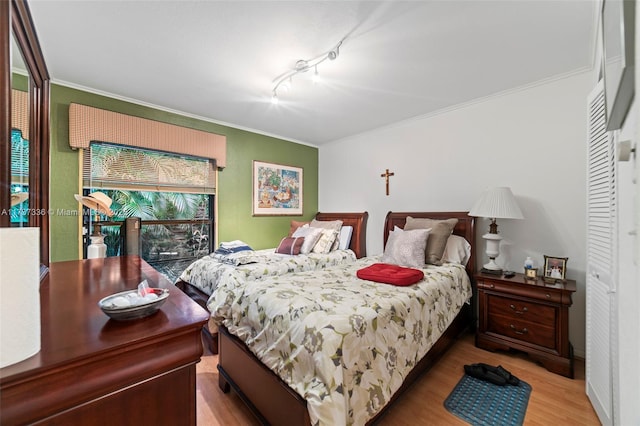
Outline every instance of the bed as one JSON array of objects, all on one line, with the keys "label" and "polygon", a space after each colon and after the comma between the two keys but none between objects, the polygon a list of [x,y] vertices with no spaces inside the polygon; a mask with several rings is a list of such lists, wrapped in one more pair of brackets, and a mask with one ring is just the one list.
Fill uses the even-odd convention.
[{"label": "bed", "polygon": [[[213,319],[219,323],[219,385],[225,393],[233,389],[263,423],[300,425],[317,424],[369,424],[375,422],[398,396],[423,372],[433,365],[463,331],[472,325],[472,278],[476,261],[472,248],[466,266],[446,263],[439,267],[424,267],[425,279],[413,286],[397,287],[353,278],[358,269],[381,260],[378,256],[360,259],[355,263],[314,272],[299,272],[280,277],[272,277],[233,289],[219,286],[209,304]],[[395,227],[404,228],[407,218],[458,219],[452,233],[465,238],[473,249],[475,240],[474,219],[465,212],[423,212],[401,213],[389,212],[385,220],[384,245]],[[282,329],[261,328],[264,322]],[[444,281],[435,278],[438,273],[451,278]],[[433,311],[430,319],[422,318],[423,312]],[[300,368],[305,364],[311,365],[310,369]],[[455,288],[451,293],[446,287]]]},{"label": "bed", "polygon": [[[333,265],[349,263],[354,260],[366,256],[366,228],[368,216],[368,212],[346,213],[326,213],[318,212],[314,218],[319,221],[330,221],[341,220],[343,226],[348,226],[352,228],[351,239],[347,250],[337,250],[327,254],[312,253],[305,255],[290,256],[274,254],[274,249],[269,249],[256,251],[255,262],[241,265],[233,265],[217,261],[210,256],[206,256],[192,263],[179,277],[175,285],[206,310],[211,295],[220,282],[227,280],[239,281],[260,279],[272,275],[280,275],[298,271],[319,269]],[[217,328],[209,324],[203,328],[203,339],[213,354],[218,353]]]}]

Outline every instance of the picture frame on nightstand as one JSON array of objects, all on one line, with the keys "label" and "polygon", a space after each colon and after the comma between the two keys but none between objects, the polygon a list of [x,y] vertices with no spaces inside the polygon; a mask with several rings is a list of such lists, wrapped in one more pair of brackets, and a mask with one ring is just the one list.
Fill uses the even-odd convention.
[{"label": "picture frame on nightstand", "polygon": [[569,257],[555,257],[544,255],[544,263],[543,278],[546,283],[566,282],[566,265]]}]

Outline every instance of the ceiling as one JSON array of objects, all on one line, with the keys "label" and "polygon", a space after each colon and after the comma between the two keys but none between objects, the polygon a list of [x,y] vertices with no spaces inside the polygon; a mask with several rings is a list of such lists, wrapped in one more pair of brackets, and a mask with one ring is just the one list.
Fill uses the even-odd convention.
[{"label": "ceiling", "polygon": [[[30,0],[30,7],[52,82],[91,90],[204,119],[312,145],[320,145],[414,117],[422,116],[504,91],[593,67],[597,0],[404,1],[99,1]],[[292,91],[280,95],[278,106],[270,102],[274,79],[294,66],[298,59],[310,59],[331,49],[344,38],[337,60],[323,62],[318,69],[322,82],[312,85],[309,72],[294,76]]]}]

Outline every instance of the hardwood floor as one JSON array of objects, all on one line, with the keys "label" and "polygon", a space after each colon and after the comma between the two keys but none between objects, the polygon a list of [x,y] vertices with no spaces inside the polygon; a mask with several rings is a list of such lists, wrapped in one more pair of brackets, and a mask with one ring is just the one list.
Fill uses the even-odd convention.
[{"label": "hardwood floor", "polygon": [[[501,365],[512,373],[532,386],[532,391],[523,425],[551,425],[555,426],[574,425],[600,425],[599,421],[585,393],[584,361],[576,360],[575,374],[576,378],[572,380],[552,373],[528,359],[526,355],[501,352],[492,353],[475,347],[473,335],[469,334],[462,337],[458,341],[431,370],[424,375],[400,398],[377,425],[394,426],[425,424],[434,425],[467,425],[444,408],[443,402],[463,375],[463,365],[480,362],[496,365]],[[209,354],[206,350],[201,362],[197,366],[197,417],[199,426],[211,426],[260,425],[235,393],[223,394],[218,387],[217,355]]]}]

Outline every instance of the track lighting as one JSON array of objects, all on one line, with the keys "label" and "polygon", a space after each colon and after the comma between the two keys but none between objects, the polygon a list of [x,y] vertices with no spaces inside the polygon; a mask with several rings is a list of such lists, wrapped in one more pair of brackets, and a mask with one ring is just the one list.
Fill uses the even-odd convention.
[{"label": "track lighting", "polygon": [[318,56],[308,60],[301,59],[296,62],[294,68],[282,74],[275,79],[273,83],[271,103],[278,104],[278,91],[283,92],[290,90],[292,85],[292,77],[298,74],[306,72],[313,68],[314,72],[312,79],[315,84],[321,80],[318,73],[318,65],[328,59],[331,60],[335,60],[339,55],[339,49],[343,41],[342,39],[334,48]]}]

